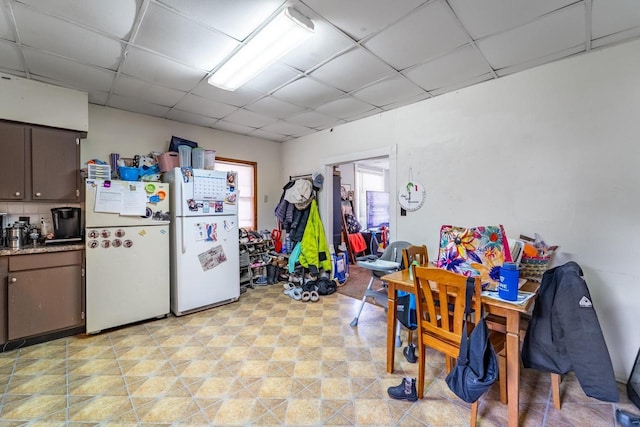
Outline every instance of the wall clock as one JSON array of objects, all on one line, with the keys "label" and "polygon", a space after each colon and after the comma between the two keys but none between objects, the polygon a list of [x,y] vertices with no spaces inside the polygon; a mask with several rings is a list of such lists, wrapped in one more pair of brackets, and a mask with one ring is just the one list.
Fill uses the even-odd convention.
[{"label": "wall clock", "polygon": [[425,201],[426,193],[424,186],[416,182],[409,181],[406,185],[401,188],[398,194],[398,202],[403,209],[407,211],[415,211],[422,207]]}]

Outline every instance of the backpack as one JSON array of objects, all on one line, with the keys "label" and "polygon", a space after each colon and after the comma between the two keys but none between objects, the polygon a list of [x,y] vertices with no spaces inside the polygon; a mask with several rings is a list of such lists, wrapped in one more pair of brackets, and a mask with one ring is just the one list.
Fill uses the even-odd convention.
[{"label": "backpack", "polygon": [[319,295],[329,295],[333,293],[337,290],[337,285],[335,281],[325,277],[320,277],[315,283]]}]

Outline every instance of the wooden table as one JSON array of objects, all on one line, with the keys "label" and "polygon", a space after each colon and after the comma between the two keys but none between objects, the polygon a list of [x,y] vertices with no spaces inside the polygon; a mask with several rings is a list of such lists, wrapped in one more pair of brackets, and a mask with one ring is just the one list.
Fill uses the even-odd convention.
[{"label": "wooden table", "polygon": [[[520,363],[520,318],[521,314],[529,312],[534,302],[535,298],[530,299],[522,305],[506,302],[483,296],[482,301],[483,310],[487,313],[503,319],[502,328],[498,329],[506,334],[507,391],[508,403],[508,426],[518,426]],[[387,361],[387,373],[393,373],[395,352],[394,341],[394,334],[397,317],[396,308],[397,291],[414,292],[413,280],[409,276],[409,269],[387,274],[380,279],[388,282]],[[538,292],[539,283],[527,281],[520,290],[532,292]]]}]

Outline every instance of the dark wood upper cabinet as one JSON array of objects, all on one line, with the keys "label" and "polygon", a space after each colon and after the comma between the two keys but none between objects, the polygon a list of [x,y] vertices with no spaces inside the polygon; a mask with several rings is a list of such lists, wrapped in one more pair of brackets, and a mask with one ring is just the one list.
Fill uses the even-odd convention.
[{"label": "dark wood upper cabinet", "polygon": [[0,200],[47,202],[57,201],[80,202],[80,163],[79,133],[75,131],[56,129],[0,122],[0,149],[3,155],[0,161]]},{"label": "dark wood upper cabinet", "polygon": [[31,128],[31,165],[32,187],[31,200],[36,201],[40,200],[47,201],[62,200],[80,202],[79,143],[79,136],[77,132],[54,129],[40,128]]},{"label": "dark wood upper cabinet", "polygon": [[25,196],[26,184],[25,158],[26,152],[26,126],[0,122],[0,151],[3,153],[0,156],[0,199],[9,200],[23,200]]}]

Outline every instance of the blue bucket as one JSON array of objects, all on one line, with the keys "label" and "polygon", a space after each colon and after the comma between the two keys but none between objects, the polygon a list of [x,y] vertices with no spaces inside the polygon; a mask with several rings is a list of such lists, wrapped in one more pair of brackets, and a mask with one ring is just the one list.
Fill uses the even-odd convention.
[{"label": "blue bucket", "polygon": [[119,169],[119,173],[120,179],[128,181],[137,181],[139,178],[139,172],[138,168],[134,167],[120,166]]}]

